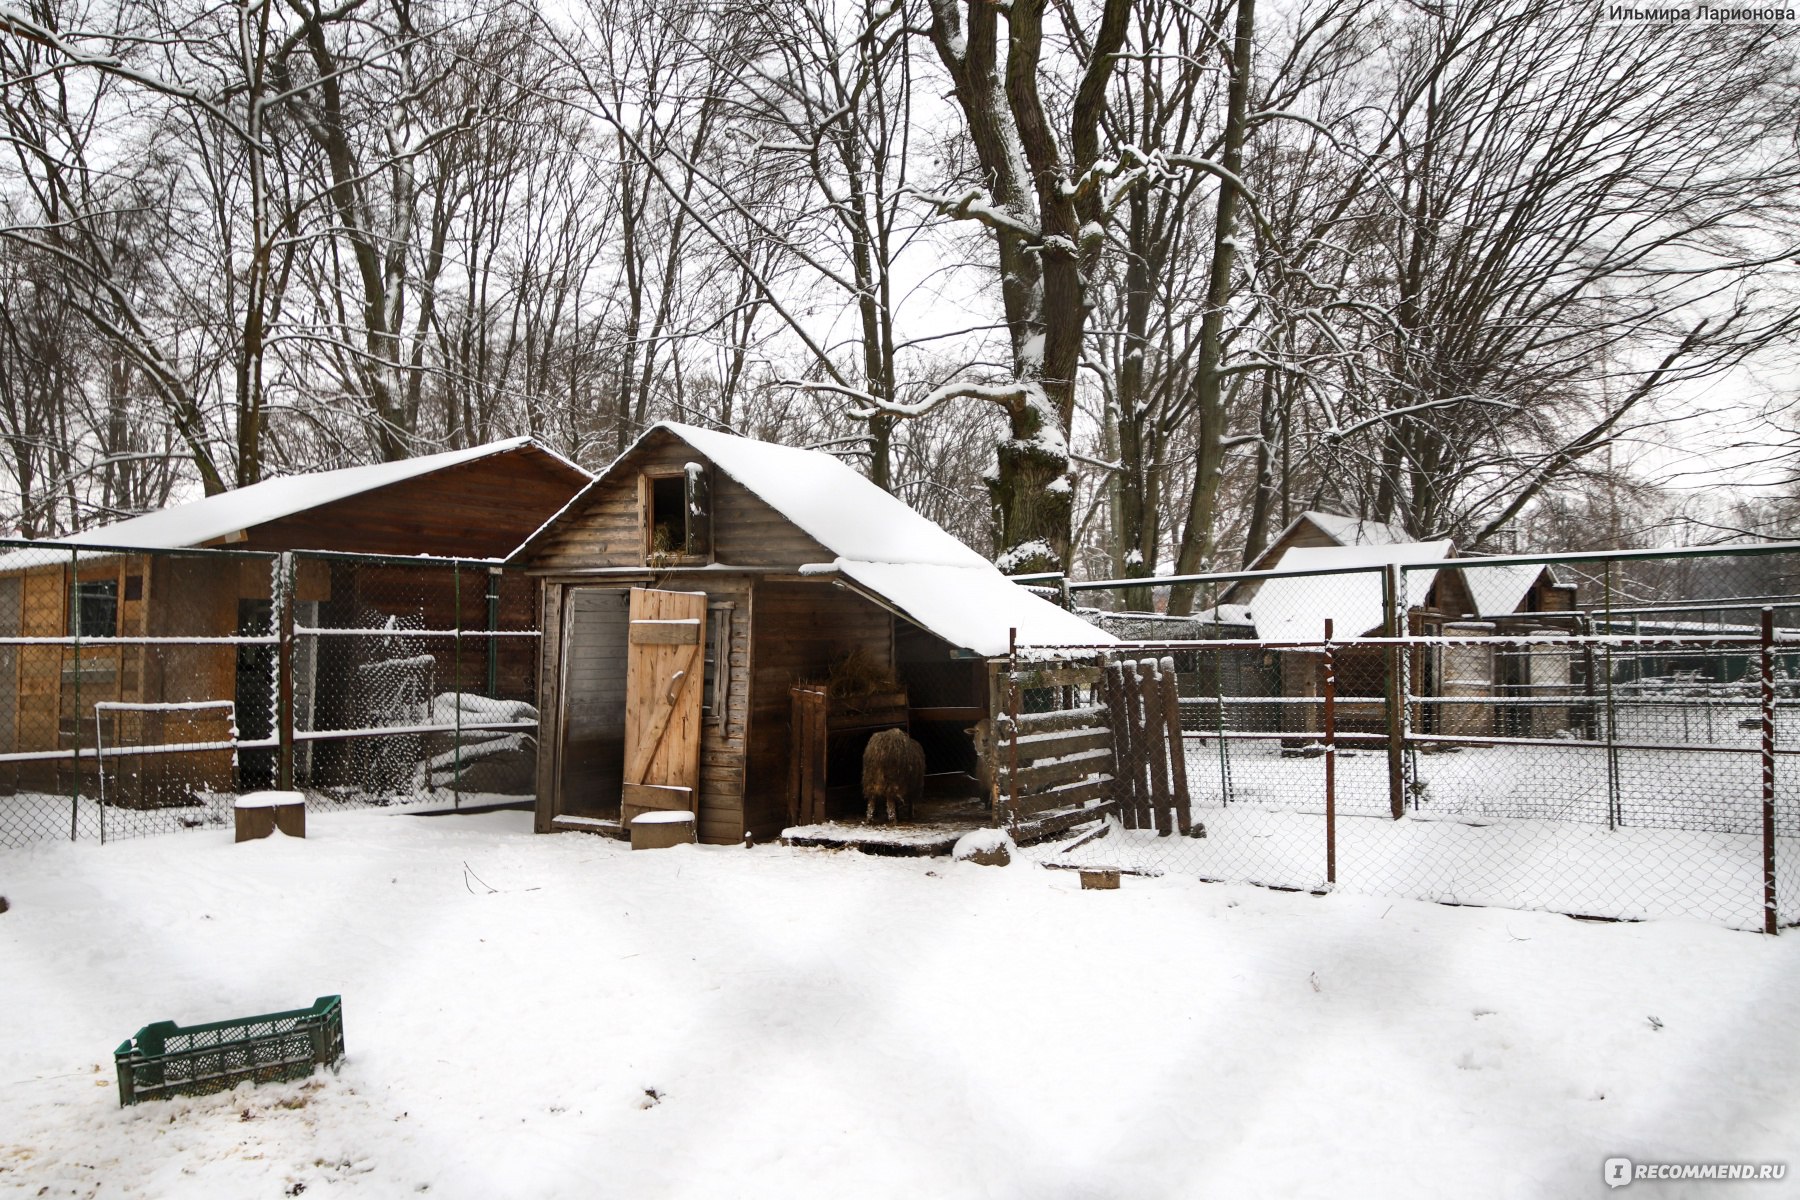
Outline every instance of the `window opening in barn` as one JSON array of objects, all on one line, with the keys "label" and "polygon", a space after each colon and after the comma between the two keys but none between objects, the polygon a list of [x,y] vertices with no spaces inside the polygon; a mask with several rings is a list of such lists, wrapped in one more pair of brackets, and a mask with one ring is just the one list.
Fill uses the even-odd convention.
[{"label": "window opening in barn", "polygon": [[687,463],[680,474],[645,475],[643,501],[645,508],[646,553],[651,560],[679,558],[704,561],[710,558],[712,550],[709,484],[705,467],[696,463]]},{"label": "window opening in barn", "polygon": [[117,580],[77,581],[72,609],[72,635],[80,637],[112,637],[117,635],[119,598],[119,585]]},{"label": "window opening in barn", "polygon": [[681,475],[661,477],[652,477],[650,481],[650,549],[651,553],[678,554],[686,553],[685,480]]}]

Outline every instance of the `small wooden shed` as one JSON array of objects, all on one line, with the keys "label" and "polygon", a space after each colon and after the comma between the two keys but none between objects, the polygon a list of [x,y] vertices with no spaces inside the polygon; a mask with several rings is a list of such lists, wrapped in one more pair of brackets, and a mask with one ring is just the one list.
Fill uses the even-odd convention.
[{"label": "small wooden shed", "polygon": [[[656,424],[515,553],[509,563],[541,579],[540,742],[537,829],[621,832],[636,813],[658,808],[696,811],[700,840],[714,844],[773,838],[790,823],[796,786],[807,793],[806,815],[849,819],[863,811],[856,775],[862,746],[879,727],[905,726],[924,747],[933,788],[986,804],[992,797],[992,736],[1011,631],[1022,646],[1091,646],[1117,639],[1010,582],[980,555],[828,454],[765,443],[687,425]],[[796,776],[795,763],[814,764],[812,776]],[[823,697],[812,716],[804,692]]]},{"label": "small wooden shed", "polygon": [[[1271,566],[1323,574],[1242,580],[1229,595],[1256,638],[1274,644],[1319,642],[1330,619],[1336,640],[1383,636],[1386,617],[1382,571],[1404,566],[1403,635],[1457,639],[1456,643],[1413,649],[1408,664],[1412,695],[1429,698],[1418,708],[1416,725],[1426,732],[1475,736],[1517,731],[1550,732],[1567,726],[1566,694],[1571,683],[1569,653],[1554,646],[1524,651],[1463,640],[1521,635],[1546,629],[1569,633],[1568,623],[1555,624],[1549,614],[1569,612],[1575,593],[1545,564],[1458,558],[1452,541],[1395,541],[1393,528],[1381,525],[1369,540],[1345,545],[1291,539]],[[1348,646],[1337,653],[1340,728],[1376,734],[1385,730],[1386,651],[1379,647]],[[1307,651],[1278,651],[1280,696],[1311,698],[1322,695],[1321,656]],[[1316,733],[1320,714],[1311,705],[1289,709],[1294,728]],[[1316,534],[1330,514],[1306,514],[1308,521],[1290,528],[1297,535]],[[1489,701],[1510,698],[1517,713]]]},{"label": "small wooden shed", "polygon": [[[0,637],[53,639],[208,638],[268,628],[273,572],[266,558],[183,553],[190,550],[329,551],[376,555],[501,558],[590,481],[589,473],[528,438],[515,439],[397,462],[283,477],[0,555]],[[149,646],[102,640],[79,647],[55,643],[0,646],[0,754],[27,754],[94,746],[97,731],[114,744],[207,740],[171,715],[96,711],[95,703],[180,704],[234,700],[242,738],[268,735],[273,655],[269,647],[192,643]],[[425,628],[453,628],[459,601],[473,621],[486,617],[486,591],[477,580],[459,597],[446,574],[391,561],[309,558],[296,564],[294,597],[302,622],[349,627],[373,613],[412,617]],[[52,757],[0,765],[0,789],[62,789],[68,762]],[[505,695],[530,700],[535,684],[535,660],[523,643],[505,643],[494,676]],[[328,660],[303,673],[301,705],[317,705],[321,725],[349,689]],[[269,751],[242,754],[239,768],[254,785],[268,784]],[[529,593],[510,599],[499,620],[523,629],[533,617]],[[216,787],[232,787],[229,752],[220,751],[203,775]],[[186,784],[197,773],[184,763]],[[137,781],[154,792],[155,779]]]}]

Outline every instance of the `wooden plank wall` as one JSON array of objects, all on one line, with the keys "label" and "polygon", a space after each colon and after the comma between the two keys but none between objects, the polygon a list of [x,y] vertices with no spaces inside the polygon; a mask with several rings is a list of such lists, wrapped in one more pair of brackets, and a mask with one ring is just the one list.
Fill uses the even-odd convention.
[{"label": "wooden plank wall", "polygon": [[310,548],[369,554],[428,554],[470,558],[503,557],[519,546],[539,526],[562,508],[585,484],[585,476],[541,451],[528,448],[491,456],[327,504],[252,529],[236,549],[279,551]]},{"label": "wooden plank wall", "polygon": [[[752,631],[752,581],[741,577],[718,586],[709,580],[704,584],[710,602],[731,602],[730,641],[727,666],[730,672],[725,708],[719,720],[709,719],[703,723],[701,747],[701,805],[699,839],[706,843],[741,842],[746,832],[745,766],[750,724],[753,661]],[[699,588],[703,585],[684,582],[683,586]]]},{"label": "wooden plank wall", "polygon": [[798,681],[824,678],[832,663],[860,646],[892,666],[894,620],[889,613],[854,593],[825,582],[763,580],[758,582],[755,597],[755,646],[750,710],[749,771],[745,816],[747,829],[760,841],[777,836],[787,818],[787,772],[791,741],[791,685]]},{"label": "wooden plank wall", "polygon": [[531,568],[574,571],[607,567],[644,567],[645,538],[640,509],[639,474],[677,472],[689,461],[701,461],[711,468],[713,517],[714,562],[747,567],[792,567],[831,559],[831,555],[782,516],[668,432],[648,439],[631,457],[615,465],[607,481],[587,491],[577,509],[531,550],[528,563]]},{"label": "wooden plank wall", "polygon": [[[238,602],[246,585],[268,591],[268,566],[263,563],[176,556],[150,558],[146,582],[148,632],[162,637],[233,635],[238,627]],[[237,648],[229,645],[169,645],[146,655],[142,698],[155,702],[237,699]],[[231,786],[230,753],[209,751],[203,765],[206,779],[216,785]],[[207,728],[191,720],[176,720],[160,733],[171,741],[202,740]],[[200,764],[172,759],[166,766],[171,773],[192,777]]]}]

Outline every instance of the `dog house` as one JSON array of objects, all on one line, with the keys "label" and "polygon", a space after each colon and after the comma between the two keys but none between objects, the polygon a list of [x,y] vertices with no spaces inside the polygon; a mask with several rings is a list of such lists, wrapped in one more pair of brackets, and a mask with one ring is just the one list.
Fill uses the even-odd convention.
[{"label": "dog house", "polygon": [[542,621],[537,829],[623,833],[634,814],[655,809],[696,811],[701,842],[772,838],[791,822],[797,791],[829,818],[861,816],[855,768],[862,747],[879,728],[906,727],[926,750],[929,793],[992,803],[994,727],[1010,636],[1032,647],[1091,646],[1117,639],[1009,581],[981,556],[832,456],[669,422],[654,426],[508,560],[539,579]]}]

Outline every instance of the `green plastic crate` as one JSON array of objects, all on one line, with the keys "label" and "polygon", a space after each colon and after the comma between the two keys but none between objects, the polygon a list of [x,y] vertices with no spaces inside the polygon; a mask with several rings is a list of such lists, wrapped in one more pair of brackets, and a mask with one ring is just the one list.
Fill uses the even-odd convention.
[{"label": "green plastic crate", "polygon": [[344,1054],[341,996],[319,997],[310,1008],[188,1026],[163,1021],[147,1025],[115,1051],[120,1106],[129,1106],[143,1100],[226,1091],[245,1081],[260,1083],[287,1081],[311,1076],[316,1065],[337,1066]]}]

